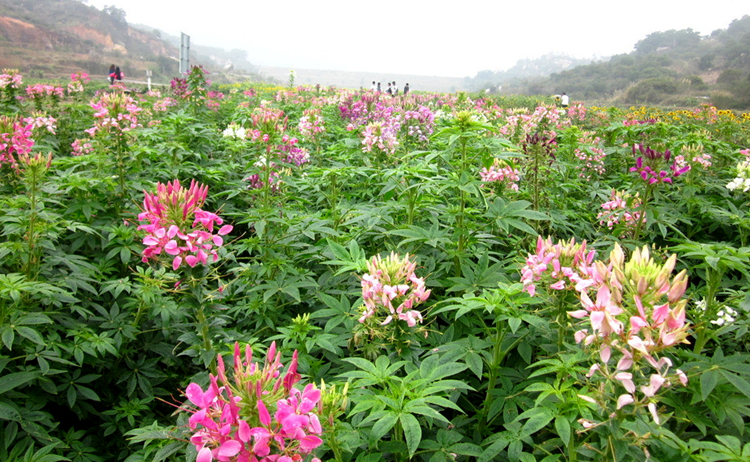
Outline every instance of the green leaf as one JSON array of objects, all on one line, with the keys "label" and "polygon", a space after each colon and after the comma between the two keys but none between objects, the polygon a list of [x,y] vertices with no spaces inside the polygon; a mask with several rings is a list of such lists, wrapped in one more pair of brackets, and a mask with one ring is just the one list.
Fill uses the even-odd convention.
[{"label": "green leaf", "polygon": [[497,435],[497,440],[484,450],[477,460],[477,462],[489,462],[495,460],[498,455],[507,447],[510,442],[510,439],[506,431],[501,434]]},{"label": "green leaf", "polygon": [[92,389],[76,384],[75,386],[78,392],[87,399],[95,401],[100,401],[100,399],[98,395]]},{"label": "green leaf", "polygon": [[732,373],[725,370],[720,370],[721,374],[725,378],[733,385],[742,393],[746,396],[750,398],[750,384],[744,379]]},{"label": "green leaf", "polygon": [[0,402],[0,419],[4,420],[8,420],[17,421],[21,420],[21,416],[19,412],[13,407],[9,404],[4,402]]},{"label": "green leaf", "polygon": [[17,331],[20,335],[37,344],[44,346],[45,342],[41,335],[35,330],[31,328],[23,326],[18,326]]},{"label": "green leaf", "polygon": [[571,429],[570,424],[568,420],[562,416],[555,417],[555,427],[558,434],[566,446],[570,445]]},{"label": "green leaf", "polygon": [[70,407],[73,408],[76,402],[77,398],[77,394],[74,386],[70,386],[67,390],[67,400]]},{"label": "green leaf", "polygon": [[708,264],[714,269],[718,269],[718,266],[720,259],[719,257],[709,256],[708,255],[705,259]]},{"label": "green leaf", "polygon": [[522,453],[523,447],[523,442],[520,440],[513,440],[510,444],[508,448],[508,458],[513,461],[520,461]]},{"label": "green leaf", "polygon": [[547,408],[535,407],[537,408],[532,408],[518,416],[517,420],[522,420],[527,417],[528,419],[521,429],[521,433],[524,435],[530,435],[542,429],[555,417],[553,411]]},{"label": "green leaf", "polygon": [[4,393],[28,382],[34,379],[38,376],[38,372],[17,372],[15,373],[7,374],[0,377],[0,394]]},{"label": "green leaf", "polygon": [[464,359],[471,372],[475,374],[480,381],[482,377],[483,367],[483,361],[478,353],[471,352],[466,355]]},{"label": "green leaf", "polygon": [[407,414],[401,414],[400,419],[410,457],[413,456],[418,447],[422,437],[422,432],[421,427],[417,419],[414,415],[406,413]]},{"label": "green leaf", "polygon": [[15,336],[14,330],[8,326],[2,326],[2,332],[1,337],[3,343],[10,351],[14,342]]},{"label": "green leaf", "polygon": [[153,462],[160,462],[167,459],[167,458],[181,449],[184,448],[186,443],[182,442],[172,442],[161,448],[154,456]]},{"label": "green leaf", "polygon": [[389,431],[390,431],[399,419],[397,414],[394,412],[388,412],[374,424],[371,430],[371,439],[375,441],[379,440]]},{"label": "green leaf", "polygon": [[256,222],[255,221],[254,228],[256,233],[258,237],[262,240],[266,225],[266,221],[264,220],[260,220]]},{"label": "green leaf", "polygon": [[718,381],[719,375],[718,370],[711,369],[706,371],[702,374],[700,378],[701,394],[702,400],[705,401],[715,387]]},{"label": "green leaf", "polygon": [[15,324],[20,325],[27,325],[50,324],[53,322],[49,317],[43,314],[35,313],[31,314],[27,314],[19,317]]}]

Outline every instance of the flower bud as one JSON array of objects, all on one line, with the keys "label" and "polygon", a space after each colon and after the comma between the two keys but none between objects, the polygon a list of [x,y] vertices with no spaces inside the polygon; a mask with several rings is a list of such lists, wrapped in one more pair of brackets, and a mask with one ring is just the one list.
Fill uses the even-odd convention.
[{"label": "flower bud", "polygon": [[668,293],[668,301],[671,303],[675,303],[681,298],[685,291],[687,287],[687,274],[686,270],[682,270],[673,280],[672,285]]}]

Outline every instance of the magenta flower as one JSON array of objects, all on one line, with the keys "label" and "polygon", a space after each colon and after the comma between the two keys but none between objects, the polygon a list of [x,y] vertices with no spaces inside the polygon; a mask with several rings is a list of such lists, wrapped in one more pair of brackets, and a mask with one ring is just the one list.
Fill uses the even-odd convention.
[{"label": "magenta flower", "polygon": [[228,371],[221,355],[217,359],[217,375],[210,375],[210,384],[206,391],[193,382],[188,386],[185,393],[191,406],[183,408],[192,414],[189,420],[189,427],[195,431],[190,440],[198,452],[198,460],[202,462],[218,461],[277,462],[283,460],[296,461],[301,460],[322,444],[321,435],[323,431],[316,413],[321,401],[321,392],[310,383],[301,391],[293,386],[300,378],[296,371],[296,350],[291,364],[285,374],[281,374],[280,356],[274,342],[268,350],[265,363],[261,366],[253,362],[251,349],[247,345],[243,354],[238,344],[235,344],[232,370]]},{"label": "magenta flower", "polygon": [[223,220],[216,214],[201,209],[206,199],[208,188],[192,180],[189,190],[183,188],[177,179],[164,185],[158,182],[156,195],[144,191],[143,212],[138,215],[138,220],[147,223],[139,225],[138,230],[145,230],[148,234],[142,239],[145,246],[142,259],[145,263],[150,259],[159,259],[163,252],[171,257],[172,267],[175,272],[184,263],[191,267],[201,264],[206,265],[219,259],[217,249],[223,245],[223,237],[232,231],[232,225],[224,225],[214,234],[214,226],[223,224]]},{"label": "magenta flower", "polygon": [[662,153],[651,148],[635,144],[632,149],[634,155],[637,149],[641,154],[636,160],[635,166],[630,168],[630,172],[638,172],[639,176],[649,184],[664,183],[672,183],[672,179],[680,176],[690,170],[690,165],[679,166],[676,160],[670,165],[671,152],[667,149]]}]

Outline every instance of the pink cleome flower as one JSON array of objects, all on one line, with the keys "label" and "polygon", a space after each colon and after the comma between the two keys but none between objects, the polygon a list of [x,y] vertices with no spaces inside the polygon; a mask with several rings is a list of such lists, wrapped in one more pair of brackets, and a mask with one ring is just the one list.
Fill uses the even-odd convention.
[{"label": "pink cleome flower", "polygon": [[144,191],[143,211],[138,216],[139,221],[148,223],[139,225],[138,230],[145,230],[147,234],[142,241],[147,246],[144,250],[142,259],[144,263],[151,259],[158,259],[164,252],[172,258],[172,267],[175,271],[184,263],[193,268],[199,263],[208,264],[209,257],[213,263],[219,259],[216,248],[223,246],[223,236],[231,232],[233,228],[231,225],[224,225],[214,234],[214,226],[223,224],[223,220],[216,214],[201,209],[206,199],[208,188],[192,180],[189,190],[182,187],[177,179],[166,184],[157,183],[157,191],[155,195]]},{"label": "pink cleome flower", "polygon": [[378,314],[386,317],[382,321],[376,318],[380,325],[389,325],[394,319],[405,321],[410,328],[423,321],[421,313],[413,308],[427,300],[432,290],[425,289],[425,280],[415,275],[416,264],[410,261],[408,254],[402,257],[392,252],[389,257],[383,259],[378,255],[374,256],[368,264],[369,273],[362,276],[361,280],[363,303],[362,314],[359,319],[359,323],[364,323],[369,319],[375,319]]},{"label": "pink cleome flower", "polygon": [[232,370],[228,371],[221,355],[217,359],[217,375],[210,374],[210,382],[205,392],[197,383],[190,383],[185,393],[192,407],[182,408],[192,413],[188,421],[189,428],[195,431],[190,440],[198,452],[197,462],[225,461],[270,462],[301,460],[322,444],[321,434],[323,430],[316,411],[321,407],[321,392],[312,384],[307,384],[302,391],[293,387],[300,379],[297,369],[297,352],[295,351],[288,370],[282,375],[281,354],[276,352],[275,341],[268,350],[265,362],[262,366],[254,362],[249,344],[243,351],[235,343]]}]

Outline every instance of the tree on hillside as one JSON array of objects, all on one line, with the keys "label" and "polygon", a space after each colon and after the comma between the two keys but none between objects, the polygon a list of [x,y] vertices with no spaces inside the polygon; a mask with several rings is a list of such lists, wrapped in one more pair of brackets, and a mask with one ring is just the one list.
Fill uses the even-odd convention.
[{"label": "tree on hillside", "polygon": [[645,54],[650,53],[664,49],[675,49],[690,50],[695,48],[700,44],[701,38],[699,33],[690,28],[677,31],[671,30],[664,32],[655,32],[649,35],[635,44],[635,49],[637,53]]}]

